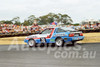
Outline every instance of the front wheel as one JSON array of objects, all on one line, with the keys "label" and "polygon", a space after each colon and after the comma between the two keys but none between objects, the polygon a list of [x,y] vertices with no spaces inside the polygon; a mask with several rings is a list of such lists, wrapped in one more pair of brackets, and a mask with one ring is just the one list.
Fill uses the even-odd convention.
[{"label": "front wheel", "polygon": [[28,45],[29,43],[29,47],[34,47],[36,44],[34,40],[32,38],[30,41],[29,39]]},{"label": "front wheel", "polygon": [[59,38],[57,38],[55,43],[57,47],[58,46],[63,46],[64,42],[63,39]]}]

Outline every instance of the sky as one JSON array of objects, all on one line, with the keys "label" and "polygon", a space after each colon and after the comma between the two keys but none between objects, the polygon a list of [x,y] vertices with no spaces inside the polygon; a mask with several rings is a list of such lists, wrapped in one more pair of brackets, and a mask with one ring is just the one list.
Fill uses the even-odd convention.
[{"label": "sky", "polygon": [[84,20],[88,19],[92,19],[99,20],[100,18],[100,0],[0,0],[0,20],[11,20],[13,18],[18,16],[19,18],[20,16],[20,21],[22,22],[26,19],[31,15],[35,15],[37,17],[50,13],[50,12],[54,13],[58,14],[56,13],[68,14],[72,19],[74,23],[78,23]]}]

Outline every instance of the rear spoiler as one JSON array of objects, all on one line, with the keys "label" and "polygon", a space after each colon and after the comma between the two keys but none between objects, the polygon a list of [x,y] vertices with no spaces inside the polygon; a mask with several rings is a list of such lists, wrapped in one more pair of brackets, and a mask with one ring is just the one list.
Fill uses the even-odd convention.
[{"label": "rear spoiler", "polygon": [[72,31],[69,33],[82,33],[82,31],[75,31],[77,32]]}]

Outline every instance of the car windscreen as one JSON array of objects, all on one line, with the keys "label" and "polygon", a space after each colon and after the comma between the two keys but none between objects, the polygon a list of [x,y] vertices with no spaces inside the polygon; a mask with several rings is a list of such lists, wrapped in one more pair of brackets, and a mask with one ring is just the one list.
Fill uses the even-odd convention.
[{"label": "car windscreen", "polygon": [[47,28],[49,29],[45,29],[45,30],[40,33],[42,34],[50,34],[53,30],[53,28]]}]

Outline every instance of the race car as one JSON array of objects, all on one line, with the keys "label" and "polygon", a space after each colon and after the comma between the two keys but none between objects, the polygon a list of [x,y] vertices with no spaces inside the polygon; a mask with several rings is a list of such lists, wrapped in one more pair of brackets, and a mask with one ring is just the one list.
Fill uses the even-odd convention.
[{"label": "race car", "polygon": [[[71,42],[74,44],[76,41],[79,41],[84,39],[84,37],[82,32],[78,32],[78,31],[69,31],[69,29],[68,29],[67,28],[65,29],[65,28],[56,27],[56,28],[48,28],[44,30],[42,32],[38,34],[31,35],[25,38],[24,42],[26,42],[31,47],[35,46],[37,43],[55,43],[55,45],[60,46],[64,45],[64,43]],[[66,30],[67,29],[67,30]]]}]

